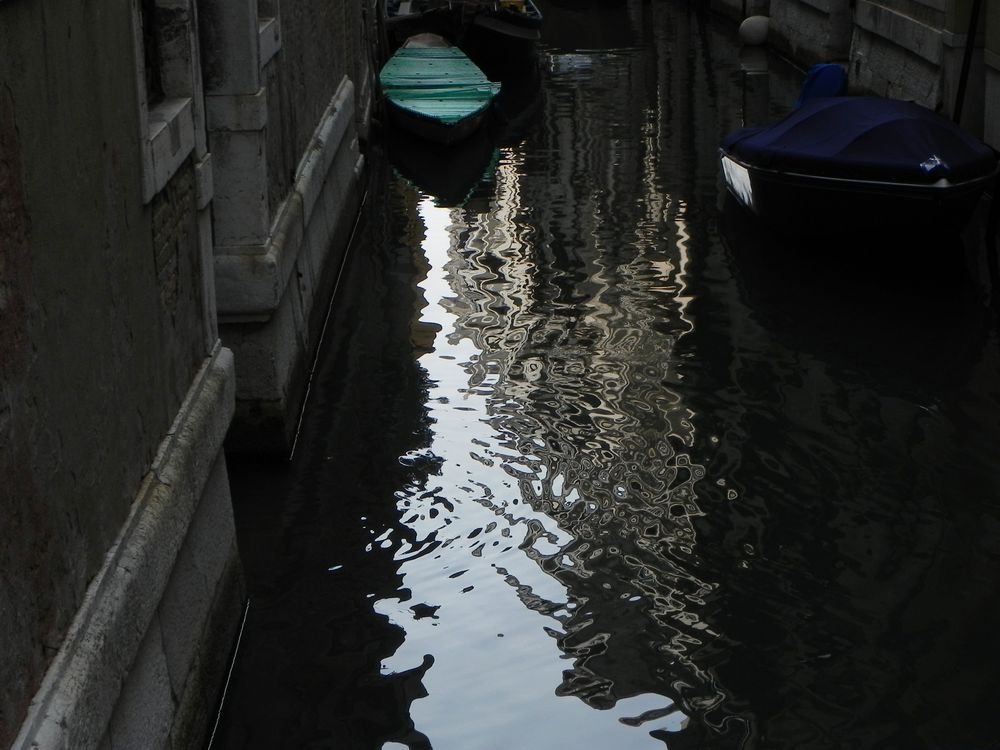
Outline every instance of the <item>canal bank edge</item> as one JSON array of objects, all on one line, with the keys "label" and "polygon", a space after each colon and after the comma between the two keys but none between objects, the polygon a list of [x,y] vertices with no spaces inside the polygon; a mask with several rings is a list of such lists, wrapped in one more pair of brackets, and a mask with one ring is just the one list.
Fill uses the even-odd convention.
[{"label": "canal bank edge", "polygon": [[91,747],[199,747],[206,731],[245,595],[222,445],[234,411],[234,366],[232,353],[218,344],[199,371],[140,488],[117,540],[106,555],[104,565],[89,585],[82,604],[31,705],[13,750],[52,750]]}]

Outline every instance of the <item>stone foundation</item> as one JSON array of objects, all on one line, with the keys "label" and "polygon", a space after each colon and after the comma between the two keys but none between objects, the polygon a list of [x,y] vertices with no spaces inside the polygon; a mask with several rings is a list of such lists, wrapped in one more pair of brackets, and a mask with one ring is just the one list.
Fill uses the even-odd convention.
[{"label": "stone foundation", "polygon": [[188,749],[203,746],[245,596],[236,545],[230,494],[222,445],[233,412],[234,394],[233,360],[230,352],[218,345],[200,370],[139,491],[126,522],[87,591],[86,596],[29,709],[13,748],[17,750],[80,750],[88,748]]}]

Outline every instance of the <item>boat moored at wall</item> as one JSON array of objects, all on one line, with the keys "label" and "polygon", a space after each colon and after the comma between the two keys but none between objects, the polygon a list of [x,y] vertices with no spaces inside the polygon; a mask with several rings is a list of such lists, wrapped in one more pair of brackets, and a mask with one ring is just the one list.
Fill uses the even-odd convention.
[{"label": "boat moored at wall", "polygon": [[411,37],[389,60],[378,75],[389,118],[393,125],[432,142],[449,145],[467,138],[483,123],[501,86],[493,82],[459,49],[437,35],[424,33]]},{"label": "boat moored at wall", "polygon": [[384,6],[385,25],[390,46],[394,48],[401,46],[413,33],[428,32],[438,34],[457,44],[470,41],[478,48],[493,55],[510,55],[532,47],[541,37],[542,13],[533,0],[386,0]]},{"label": "boat moored at wall", "polygon": [[723,176],[727,187],[739,203],[779,231],[802,234],[932,226],[961,230],[971,217],[984,191],[994,182],[997,172],[997,153],[943,116],[914,103],[877,97],[812,97],[782,120],[767,127],[738,130],[723,139],[720,150]]}]

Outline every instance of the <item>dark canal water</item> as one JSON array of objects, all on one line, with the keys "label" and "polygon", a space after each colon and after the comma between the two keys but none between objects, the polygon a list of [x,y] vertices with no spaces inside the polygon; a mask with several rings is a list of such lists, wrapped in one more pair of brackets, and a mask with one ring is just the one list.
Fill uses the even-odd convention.
[{"label": "dark canal water", "polygon": [[438,156],[430,172],[390,143],[374,144],[369,197],[337,294],[295,454],[288,466],[232,461],[234,499],[252,606],[213,748],[524,750],[671,748],[859,748],[968,750],[1000,747],[996,708],[1000,699],[1000,361],[996,326],[974,282],[978,248],[948,236],[780,242],[722,202],[716,148],[723,133],[788,111],[801,74],[767,55],[741,54],[733,28],[673,0],[549,0],[537,73],[511,82],[502,106],[508,124],[454,157]]}]

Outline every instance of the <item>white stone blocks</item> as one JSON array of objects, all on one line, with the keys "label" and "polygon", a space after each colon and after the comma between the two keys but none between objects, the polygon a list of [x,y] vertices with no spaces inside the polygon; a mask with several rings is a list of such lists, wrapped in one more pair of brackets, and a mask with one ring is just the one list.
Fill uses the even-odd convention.
[{"label": "white stone blocks", "polygon": [[[210,144],[215,166],[213,212],[217,254],[220,247],[235,246],[256,246],[256,252],[264,252],[269,233],[270,215],[267,193],[266,145],[263,130],[238,132],[220,131],[211,133]],[[224,299],[220,290],[219,299]]]},{"label": "white stone blocks", "polygon": [[201,27],[203,48],[212,50],[211,60],[204,62],[204,82],[206,94],[253,94],[260,89],[259,38],[259,28],[257,2],[242,0],[216,0],[215,2],[203,4],[200,8],[199,22]]},{"label": "white stone blocks", "polygon": [[292,312],[293,302],[299,295],[288,295],[266,324],[256,325],[241,325],[238,330],[230,330],[227,342],[233,349],[239,364],[236,395],[238,400],[258,404],[269,403],[284,416],[283,410],[287,404],[295,365],[304,365],[305,354],[304,341],[305,332],[296,326],[296,317]]},{"label": "white stone blocks", "polygon": [[116,706],[108,730],[111,748],[133,748],[147,750],[162,750],[168,746],[173,714],[173,704],[166,660],[162,647],[162,639],[159,620],[154,617],[141,644],[134,663],[123,686],[121,697]]},{"label": "white stone blocks", "polygon": [[277,308],[284,294],[288,279],[295,264],[303,236],[302,201],[299,193],[291,193],[283,205],[271,234],[270,242],[263,246],[263,254],[252,252],[239,252],[239,248],[218,248],[215,264],[215,272],[219,314],[231,320],[235,318],[244,321],[265,321]]},{"label": "white stone blocks", "polygon": [[354,87],[352,82],[345,77],[323,115],[310,143],[297,168],[294,183],[294,190],[302,196],[303,206],[303,220],[307,223],[311,220],[318,196],[330,175],[330,170],[340,150],[348,129],[353,128],[354,118]]},{"label": "white stone blocks", "polygon": [[[353,85],[346,77],[325,111],[297,168],[292,191],[281,205],[269,236],[259,237],[255,233],[262,230],[268,213],[240,220],[238,210],[228,210],[222,187],[216,185],[216,273],[219,313],[228,320],[264,320],[275,311],[283,298],[291,273],[303,251],[303,242],[325,185],[332,181],[344,188],[339,194],[319,207],[326,213],[327,238],[321,249],[314,230],[310,240],[314,250],[325,254],[350,184],[356,181],[354,170],[357,155],[346,160],[337,158],[346,145],[350,151],[358,149],[354,129]],[[236,245],[256,245],[258,249],[240,250]],[[312,264],[318,273],[325,263],[321,260]],[[226,137],[226,133],[215,133],[213,143]],[[248,201],[240,209],[250,211],[253,205]],[[247,233],[248,224],[253,226],[254,235]],[[331,208],[338,209],[331,217]]]},{"label": "white stone blocks", "polygon": [[192,102],[191,98],[167,99],[148,112],[146,132],[141,144],[143,151],[143,200],[148,203],[163,188],[195,148],[195,133]]},{"label": "white stone blocks", "polygon": [[[167,709],[162,702],[170,693],[167,657],[157,614],[181,550],[204,497],[213,493],[213,473],[234,409],[233,359],[231,353],[217,345],[194,379],[175,420],[164,439],[118,537],[86,593],[84,601],[36,695],[13,747],[19,750],[84,750],[98,747],[110,738],[115,747],[159,747]],[[130,716],[144,717],[149,741],[130,746],[127,740],[142,729],[131,723]],[[201,629],[172,636],[201,639]]]},{"label": "white stone blocks", "polygon": [[210,95],[206,97],[209,129],[213,131],[260,131],[267,125],[268,115],[266,88],[262,87],[252,94]]},{"label": "white stone blocks", "polygon": [[919,56],[913,54],[879,36],[858,28],[855,33],[851,56],[851,87],[880,96],[912,100],[932,109],[936,108],[942,97],[940,76],[937,67]]},{"label": "white stone blocks", "polygon": [[933,64],[938,65],[942,63],[942,32],[901,13],[869,0],[858,0],[855,12],[855,22],[858,27],[889,41]]},{"label": "white stone blocks", "polygon": [[259,20],[259,66],[261,70],[265,67],[281,48],[281,39],[279,18],[263,18]]},{"label": "white stone blocks", "polygon": [[321,287],[336,277],[360,198],[359,186],[364,162],[357,137],[353,83],[345,77],[319,120],[308,145],[299,160],[291,189],[279,208],[267,241],[262,248],[217,247],[215,269],[222,336],[236,354],[239,440],[235,450],[288,451],[311,355],[316,344],[330,291]]}]

